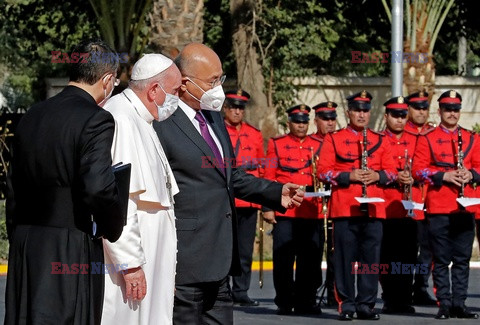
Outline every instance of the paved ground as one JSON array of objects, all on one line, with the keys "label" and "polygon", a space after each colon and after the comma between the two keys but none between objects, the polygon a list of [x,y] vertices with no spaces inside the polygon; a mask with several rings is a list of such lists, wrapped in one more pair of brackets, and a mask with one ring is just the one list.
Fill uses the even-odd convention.
[{"label": "paved ground", "polygon": [[[307,325],[314,324],[318,325],[331,324],[341,324],[337,319],[337,311],[330,308],[323,308],[324,313],[320,316],[305,317],[297,316],[280,316],[276,315],[276,307],[273,301],[274,293],[271,270],[265,273],[264,286],[263,290],[258,288],[258,272],[254,272],[252,276],[252,284],[250,292],[251,298],[259,300],[261,305],[257,307],[235,307],[235,312],[234,316],[236,325],[254,325],[303,324]],[[476,324],[480,325],[480,320],[463,320],[451,319],[447,321],[434,320],[434,316],[437,311],[437,307],[416,307],[417,313],[411,316],[381,315],[380,321],[373,323],[401,324],[457,324],[461,325],[472,324]],[[480,313],[480,268],[471,268],[470,281],[469,297],[466,302],[468,306]],[[0,322],[2,322],[4,315],[4,297],[6,277],[1,275],[0,280]],[[353,320],[355,324],[360,323],[371,324],[372,321]],[[381,299],[378,299],[378,303],[376,307],[380,310],[382,306]]]}]

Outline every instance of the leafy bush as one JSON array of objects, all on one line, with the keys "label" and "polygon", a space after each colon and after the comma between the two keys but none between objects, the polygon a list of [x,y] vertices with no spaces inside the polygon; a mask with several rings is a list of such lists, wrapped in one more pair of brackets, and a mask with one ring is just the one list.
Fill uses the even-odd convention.
[{"label": "leafy bush", "polygon": [[0,202],[0,261],[3,260],[7,260],[8,258],[9,245],[8,240],[6,227],[5,206],[5,200],[4,200]]}]

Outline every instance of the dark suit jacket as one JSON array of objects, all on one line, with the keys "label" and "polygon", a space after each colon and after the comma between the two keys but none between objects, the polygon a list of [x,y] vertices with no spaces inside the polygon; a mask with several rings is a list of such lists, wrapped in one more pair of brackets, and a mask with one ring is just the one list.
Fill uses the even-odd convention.
[{"label": "dark suit jacket", "polygon": [[244,170],[235,168],[230,162],[235,161],[233,149],[221,115],[214,112],[202,111],[205,117],[221,143],[225,159],[227,160],[226,176],[217,168],[207,168],[204,157],[214,157],[211,149],[182,110],[178,108],[170,118],[162,122],[154,122],[154,127],[157,132],[178,184],[180,191],[174,198],[178,244],[176,284],[184,284],[217,281],[227,276],[229,272],[237,273],[239,269],[239,262],[236,232],[236,215],[234,203],[235,197],[265,205],[278,210],[284,210],[281,206],[281,184],[257,178],[244,172]]},{"label": "dark suit jacket", "polygon": [[90,262],[103,263],[103,252],[101,240],[92,237],[92,214],[98,226],[97,235],[103,235],[110,240],[116,240],[120,236],[123,226],[115,181],[111,167],[111,147],[114,131],[114,121],[111,114],[100,108],[88,93],[77,87],[69,86],[56,96],[29,109],[18,125],[15,135],[11,177],[13,190],[8,199],[8,220],[11,236],[7,287],[6,324],[31,323],[61,323],[90,324],[99,323],[103,298],[103,275],[80,274],[76,276],[52,274],[59,270],[52,263],[66,264],[69,272],[74,264],[83,264],[89,265],[88,272],[91,268]]}]

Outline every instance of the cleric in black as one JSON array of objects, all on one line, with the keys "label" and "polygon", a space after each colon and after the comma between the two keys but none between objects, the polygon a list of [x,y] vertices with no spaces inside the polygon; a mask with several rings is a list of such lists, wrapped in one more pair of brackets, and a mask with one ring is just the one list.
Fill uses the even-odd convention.
[{"label": "cleric in black", "polygon": [[[90,62],[70,65],[70,84],[59,94],[30,108],[21,121],[15,133],[12,172],[13,191],[7,200],[10,237],[9,265],[6,294],[6,315],[5,324],[100,324],[103,298],[104,275],[92,272],[92,264],[103,264],[104,258],[101,236],[111,241],[117,240],[122,232],[123,225],[113,171],[110,151],[114,132],[114,118],[96,104],[106,100],[116,84],[116,73],[118,62]],[[102,41],[82,44],[71,52],[94,54],[101,53],[115,53]],[[79,265],[88,266],[79,270]]]}]

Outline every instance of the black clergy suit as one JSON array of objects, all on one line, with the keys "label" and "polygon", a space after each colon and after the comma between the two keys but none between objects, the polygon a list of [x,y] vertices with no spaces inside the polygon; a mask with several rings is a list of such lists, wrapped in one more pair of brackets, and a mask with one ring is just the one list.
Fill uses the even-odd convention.
[{"label": "black clergy suit", "polygon": [[[235,159],[231,142],[220,113],[207,111],[202,112],[221,144],[226,164],[225,174],[217,167],[210,168],[205,162],[205,157],[214,157],[212,150],[180,106],[170,118],[162,122],[154,122],[154,127],[159,137],[179,187],[180,191],[174,198],[178,244],[175,305],[174,310],[174,324],[230,324],[232,303],[227,281],[229,273],[238,274],[239,262],[236,227],[237,223],[234,200],[235,197],[267,206],[273,209],[284,210],[281,206],[281,197],[282,185],[249,175],[242,169],[232,166]],[[199,305],[192,307],[191,300],[196,300],[199,295],[203,295],[203,306]],[[186,287],[189,297],[183,294]]]},{"label": "black clergy suit", "polygon": [[[91,95],[78,87],[68,86],[59,94],[30,108],[20,122],[15,133],[11,180],[13,188],[7,200],[7,219],[10,236],[9,264],[6,293],[6,324],[100,324],[103,299],[103,274],[91,274],[93,263],[103,263],[103,252],[101,235],[112,241],[118,240],[123,228],[114,176],[112,172],[110,151],[114,132],[114,121],[111,114],[100,108]],[[94,237],[92,217],[98,226]]]}]

